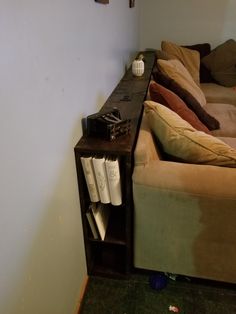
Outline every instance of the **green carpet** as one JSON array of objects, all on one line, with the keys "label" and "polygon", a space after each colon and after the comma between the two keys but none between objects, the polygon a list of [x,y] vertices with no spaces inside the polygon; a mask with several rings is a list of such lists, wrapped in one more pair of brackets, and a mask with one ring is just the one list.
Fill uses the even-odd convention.
[{"label": "green carpet", "polygon": [[197,282],[193,282],[193,280],[181,279],[173,280],[169,279],[166,287],[161,290],[155,290],[150,287],[149,282],[149,276],[145,275],[132,275],[131,278],[123,280],[117,279],[112,279],[97,277],[90,277],[86,292],[82,304],[80,314],[166,314],[175,313],[169,310],[170,305],[178,307],[180,314],[236,314],[236,290],[234,285],[226,286],[218,284],[207,283],[203,281]]}]

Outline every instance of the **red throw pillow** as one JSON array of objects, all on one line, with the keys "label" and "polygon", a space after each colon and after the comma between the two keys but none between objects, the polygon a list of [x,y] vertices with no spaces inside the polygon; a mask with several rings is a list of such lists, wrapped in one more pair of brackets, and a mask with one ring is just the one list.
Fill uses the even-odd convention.
[{"label": "red throw pillow", "polygon": [[181,98],[177,95],[171,91],[159,84],[155,82],[151,82],[149,88],[149,89],[151,100],[166,106],[167,107],[178,114],[178,115],[194,127],[196,130],[205,132],[206,133],[210,134],[210,132],[208,128],[201,122],[193,111],[187,107],[187,106]]}]

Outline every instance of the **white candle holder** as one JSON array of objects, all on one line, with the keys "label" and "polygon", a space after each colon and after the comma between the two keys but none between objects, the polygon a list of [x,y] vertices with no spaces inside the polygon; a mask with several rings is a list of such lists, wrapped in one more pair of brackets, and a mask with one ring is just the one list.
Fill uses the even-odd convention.
[{"label": "white candle holder", "polygon": [[137,60],[136,58],[132,63],[132,72],[134,76],[142,76],[144,72],[145,67],[144,66],[143,55],[140,55]]}]

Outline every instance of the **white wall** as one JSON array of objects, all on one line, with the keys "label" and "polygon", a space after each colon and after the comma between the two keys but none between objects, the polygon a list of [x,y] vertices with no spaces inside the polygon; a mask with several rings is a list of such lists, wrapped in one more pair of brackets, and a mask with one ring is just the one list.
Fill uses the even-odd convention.
[{"label": "white wall", "polygon": [[150,48],[160,48],[161,40],[168,40],[180,44],[190,44],[207,42],[211,43],[212,48],[221,43],[225,40],[231,38],[235,38],[236,30],[236,25],[235,21],[236,17],[236,1],[232,0],[177,0],[148,0],[146,1],[142,1],[141,9],[140,44],[141,49]]},{"label": "white wall", "polygon": [[110,1],[110,5],[102,5],[90,0],[36,0],[26,1],[2,0],[0,14],[0,139],[1,147],[0,164],[0,314],[74,314],[82,283],[86,275],[86,270],[73,148],[81,135],[81,118],[97,111],[123,75],[125,67],[138,48],[138,0],[135,8],[129,9],[128,0]]}]

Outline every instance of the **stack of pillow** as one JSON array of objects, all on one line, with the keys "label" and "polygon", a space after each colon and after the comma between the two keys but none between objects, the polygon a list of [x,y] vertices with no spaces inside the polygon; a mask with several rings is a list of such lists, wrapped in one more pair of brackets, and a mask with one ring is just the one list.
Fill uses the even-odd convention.
[{"label": "stack of pillow", "polygon": [[149,91],[151,101],[145,101],[145,110],[151,129],[157,136],[162,145],[164,152],[183,161],[193,163],[200,163],[236,167],[236,150],[235,150],[220,140],[210,135],[210,131],[219,129],[220,123],[204,109],[206,103],[206,99],[200,87],[200,77],[205,72],[209,63],[209,53],[206,57],[205,67],[200,68],[200,55],[199,51],[180,46],[166,41],[162,41],[162,51],[157,51],[157,67],[153,74],[153,80],[150,84]]},{"label": "stack of pillow", "polygon": [[[164,92],[167,94],[170,90],[183,101],[190,110],[188,114],[195,114],[209,131],[219,129],[220,125],[216,119],[206,112],[204,108],[206,104],[206,99],[204,94],[200,88],[200,54],[198,51],[179,46],[173,43],[162,41],[162,51],[157,51],[157,67],[153,74],[153,78],[155,82],[151,82],[150,87],[150,96],[153,101],[159,102],[160,98],[158,96],[164,96]],[[160,85],[165,88],[160,90]]]}]

